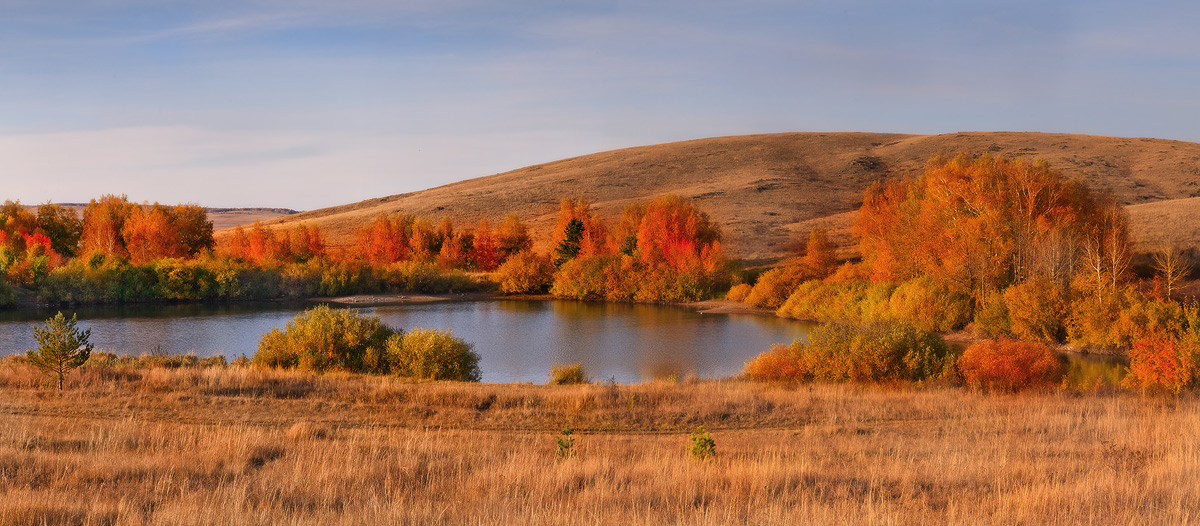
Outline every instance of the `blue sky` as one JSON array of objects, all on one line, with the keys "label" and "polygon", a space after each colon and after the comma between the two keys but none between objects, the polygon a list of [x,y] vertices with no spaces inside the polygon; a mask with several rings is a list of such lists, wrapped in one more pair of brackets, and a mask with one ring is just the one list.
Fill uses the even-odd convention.
[{"label": "blue sky", "polygon": [[209,206],[275,206],[310,209],[421,189],[534,164],[608,149],[712,136],[787,131],[872,131],[927,133],[986,130],[1065,132],[1200,141],[1200,4],[1194,2],[740,1],[644,1],[305,0],[95,1],[0,0],[0,197],[29,203],[83,201],[107,193],[124,193],[136,201],[195,202]]}]

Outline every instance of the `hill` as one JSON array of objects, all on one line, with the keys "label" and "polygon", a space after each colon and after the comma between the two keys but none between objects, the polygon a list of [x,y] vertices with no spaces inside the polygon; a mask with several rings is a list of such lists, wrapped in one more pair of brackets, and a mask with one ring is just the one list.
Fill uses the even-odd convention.
[{"label": "hill", "polygon": [[[460,226],[474,225],[483,216],[496,223],[508,212],[518,212],[538,238],[548,239],[562,197],[587,198],[602,218],[615,220],[627,204],[671,192],[693,200],[723,227],[730,255],[750,261],[775,259],[786,255],[797,239],[815,224],[845,229],[860,203],[863,190],[880,179],[917,173],[931,156],[988,153],[1032,160],[1041,157],[1066,174],[1084,179],[1095,188],[1111,190],[1125,205],[1155,204],[1165,208],[1147,208],[1144,217],[1152,217],[1151,211],[1174,210],[1169,201],[1200,197],[1200,144],[1159,139],[1016,132],[976,132],[935,135],[864,133],[793,133],[720,137],[615,150],[551,162],[429,189],[285,216],[263,224],[289,227],[302,222],[324,229],[332,246],[349,246],[359,228],[382,213],[402,212],[432,218],[450,217]],[[1200,211],[1200,202],[1188,209]],[[839,238],[848,243],[848,231]]]}]

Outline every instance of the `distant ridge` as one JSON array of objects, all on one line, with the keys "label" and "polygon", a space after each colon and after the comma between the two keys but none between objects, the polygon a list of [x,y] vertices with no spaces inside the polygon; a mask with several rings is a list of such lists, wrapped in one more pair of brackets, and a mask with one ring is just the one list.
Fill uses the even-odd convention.
[{"label": "distant ridge", "polygon": [[[1171,218],[1193,216],[1170,213],[1177,205],[1200,214],[1200,200],[1172,202],[1200,196],[1200,144],[1160,139],[1021,132],[968,132],[937,135],[915,135],[876,133],[790,133],[720,137],[621,149],[550,162],[424,190],[278,217],[264,224],[285,227],[303,222],[324,228],[333,247],[351,245],[356,231],[382,213],[402,212],[432,218],[450,217],[463,229],[486,217],[495,224],[508,212],[517,212],[540,240],[548,239],[562,197],[581,197],[591,201],[596,212],[613,222],[627,204],[671,193],[692,199],[722,226],[729,255],[751,261],[776,259],[787,255],[797,239],[815,225],[832,228],[841,243],[850,244],[848,229],[866,187],[884,178],[918,173],[931,156],[987,153],[1027,159],[1043,158],[1059,171],[1084,180],[1095,188],[1111,190],[1122,203],[1132,206],[1135,243],[1163,242],[1157,232],[1172,228]],[[1160,224],[1141,224],[1150,214],[1138,212],[1153,203]],[[1196,242],[1195,237],[1171,242]]]}]

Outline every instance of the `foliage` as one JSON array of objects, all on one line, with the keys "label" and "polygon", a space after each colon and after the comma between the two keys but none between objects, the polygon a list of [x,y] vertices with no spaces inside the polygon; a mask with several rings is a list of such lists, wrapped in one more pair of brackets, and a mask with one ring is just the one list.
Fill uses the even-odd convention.
[{"label": "foliage", "polygon": [[352,309],[335,309],[322,305],[307,310],[297,315],[283,330],[273,329],[263,335],[253,360],[256,365],[264,367],[297,368],[301,370],[319,372],[330,370],[377,373],[387,372],[390,362],[383,357],[390,346],[390,338],[400,332],[385,326],[376,316],[365,316]]},{"label": "foliage", "polygon": [[589,383],[590,379],[585,374],[582,363],[577,363],[566,365],[560,365],[556,363],[552,367],[549,376],[548,385],[568,385]]},{"label": "foliage", "polygon": [[969,345],[958,360],[958,366],[965,381],[970,385],[981,388],[1006,391],[1018,391],[1032,388],[1053,386],[1059,384],[1066,373],[1065,360],[1061,360],[1053,350],[1044,343],[1009,339],[979,341]]},{"label": "foliage", "polygon": [[1133,343],[1129,353],[1130,360],[1129,373],[1121,384],[1128,388],[1167,392],[1177,394],[1190,385],[1196,377],[1197,368],[1200,364],[1200,347],[1194,339],[1184,339],[1162,331],[1156,331],[1147,334]]},{"label": "foliage", "polygon": [[753,289],[753,286],[747,283],[741,283],[731,287],[726,295],[726,299],[733,301],[744,302]]},{"label": "foliage", "polygon": [[564,231],[563,238],[557,245],[554,251],[556,255],[554,262],[555,266],[560,267],[565,263],[576,258],[581,250],[581,244],[584,228],[584,223],[577,218],[573,218],[568,221]]},{"label": "foliage", "polygon": [[993,338],[1011,334],[1011,320],[1004,294],[995,290],[984,293],[979,299],[974,320],[976,329]]},{"label": "foliage", "polygon": [[239,225],[233,231],[221,248],[221,252],[230,257],[260,266],[277,266],[289,263],[303,263],[326,256],[326,246],[323,235],[318,227],[310,227],[302,223],[292,230],[284,229],[270,229],[256,221],[248,231]]},{"label": "foliage", "polygon": [[764,352],[747,362],[743,372],[748,379],[765,382],[782,382],[786,383],[804,380],[807,376],[804,368],[802,354],[803,344],[794,343],[790,345],[774,345],[770,351]]},{"label": "foliage", "polygon": [[813,279],[804,266],[797,264],[789,264],[769,270],[760,275],[753,288],[744,299],[746,304],[758,308],[779,309],[801,283]]},{"label": "foliage", "polygon": [[953,349],[945,344],[937,334],[921,330],[908,324],[893,322],[876,322],[865,325],[827,324],[812,331],[810,343],[801,350],[803,369],[814,380],[835,381],[876,382],[898,380],[920,381],[951,377],[955,374],[954,366],[957,356]]},{"label": "foliage", "polygon": [[206,210],[198,205],[190,204],[166,206],[155,203],[151,205],[140,205],[129,202],[125,196],[106,195],[98,200],[92,199],[84,210],[82,228],[83,253],[100,253],[108,257],[128,258],[137,265],[165,258],[194,257],[212,249],[214,245],[212,223],[208,220]]},{"label": "foliage", "polygon": [[81,220],[75,212],[58,204],[45,203],[37,207],[37,224],[39,229],[49,238],[54,251],[66,257],[76,257],[83,229]]},{"label": "foliage", "polygon": [[1021,283],[1008,288],[1004,293],[1005,302],[1009,315],[1011,333],[1020,339],[1048,342],[1062,341],[1065,334],[1064,322],[1067,317],[1067,292],[1063,287],[1048,279],[1043,278]]},{"label": "foliage", "polygon": [[393,373],[402,376],[433,380],[480,381],[479,356],[472,349],[471,345],[456,337],[449,331],[422,329],[417,328],[388,338],[386,344],[387,357]]},{"label": "foliage", "polygon": [[892,317],[912,324],[926,331],[948,331],[961,328],[971,320],[974,311],[970,295],[965,292],[953,289],[944,282],[939,282],[927,277],[920,277],[900,284],[893,292],[889,301],[889,311]]},{"label": "foliage", "polygon": [[526,226],[515,213],[509,213],[505,218],[496,233],[498,247],[502,261],[514,255],[526,251],[532,250],[533,243]]},{"label": "foliage", "polygon": [[574,431],[570,425],[566,425],[562,430],[560,435],[556,439],[556,455],[559,460],[565,460],[574,457],[577,451],[573,449],[575,438],[572,436]]},{"label": "foliage", "polygon": [[874,279],[905,280],[925,275],[967,291],[1001,290],[1011,284],[1043,279],[1067,282],[1085,254],[1094,256],[1096,274],[1116,277],[1123,273],[1121,253],[1126,252],[1124,211],[1111,196],[1095,196],[1081,183],[1064,176],[1041,161],[1033,163],[985,155],[979,157],[933,158],[919,178],[876,185],[867,191],[855,227],[864,261]]},{"label": "foliage", "polygon": [[63,381],[66,373],[86,363],[94,346],[89,342],[91,329],[79,330],[77,326],[77,319],[74,315],[67,320],[60,311],[55,316],[48,320],[43,328],[34,328],[34,335],[39,345],[38,350],[28,350],[27,360],[44,374],[52,378],[57,378],[59,391],[63,390]]},{"label": "foliage", "polygon": [[892,322],[876,322],[865,325],[826,324],[814,329],[807,344],[798,340],[787,346],[778,346],[749,362],[744,371],[750,379],[768,381],[793,381],[800,380],[878,382],[902,380],[923,381],[954,377],[957,356],[953,348],[947,346],[937,334],[921,330],[908,324]]},{"label": "foliage", "polygon": [[847,281],[838,281],[832,279],[808,281],[797,287],[777,311],[780,316],[802,319],[822,321],[835,321],[851,323],[866,323],[893,318],[890,311],[890,299],[897,285],[887,282]]},{"label": "foliage", "polygon": [[690,443],[687,449],[691,456],[697,460],[702,461],[708,458],[715,457],[715,441],[709,432],[702,426],[698,426],[696,430],[689,436]]},{"label": "foliage", "polygon": [[[558,237],[559,268],[550,292],[557,296],[579,299],[603,299],[611,301],[674,302],[704,299],[727,286],[731,274],[729,264],[721,255],[719,232],[706,215],[681,198],[667,195],[646,205],[634,204],[627,208],[618,234],[627,236],[621,244],[610,238],[595,240],[596,232],[608,232],[601,221],[591,217],[586,202],[564,201],[559,223],[566,229]],[[575,233],[580,238],[578,256],[572,259],[567,257],[574,248]],[[608,248],[619,244],[623,247],[621,252],[613,252]],[[580,223],[584,226],[581,232],[576,232]]]}]

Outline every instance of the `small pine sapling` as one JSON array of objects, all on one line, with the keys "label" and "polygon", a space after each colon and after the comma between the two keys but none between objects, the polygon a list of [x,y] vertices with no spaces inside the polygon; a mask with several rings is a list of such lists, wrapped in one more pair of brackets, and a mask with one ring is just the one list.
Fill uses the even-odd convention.
[{"label": "small pine sapling", "polygon": [[559,460],[565,460],[574,457],[577,451],[573,449],[575,439],[572,435],[574,430],[569,424],[562,429],[560,436],[556,437],[556,441],[557,445],[556,454]]},{"label": "small pine sapling", "polygon": [[59,391],[63,391],[63,381],[66,374],[72,370],[84,364],[88,359],[93,348],[89,341],[91,329],[80,330],[76,327],[77,319],[74,315],[68,321],[60,311],[56,316],[48,320],[44,328],[34,328],[34,335],[39,345],[38,351],[31,350],[27,352],[28,361],[44,374],[52,378],[57,378]]},{"label": "small pine sapling", "polygon": [[690,437],[691,444],[688,446],[688,450],[692,457],[701,461],[711,457],[715,457],[715,442],[709,432],[707,432],[703,426],[698,426],[696,430]]}]

